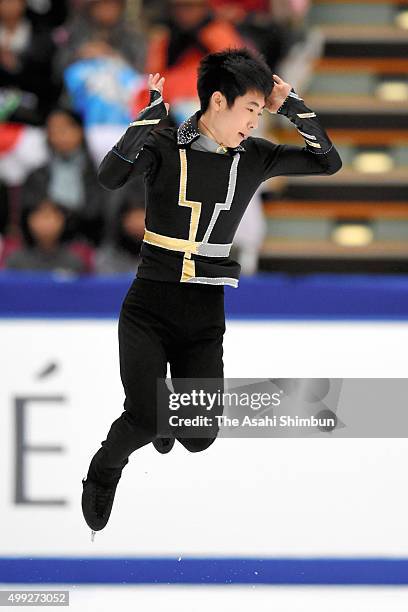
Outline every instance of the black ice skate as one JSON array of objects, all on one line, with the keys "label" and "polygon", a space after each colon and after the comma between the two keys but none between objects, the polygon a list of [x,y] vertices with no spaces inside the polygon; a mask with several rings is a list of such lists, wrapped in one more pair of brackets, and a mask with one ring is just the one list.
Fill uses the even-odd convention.
[{"label": "black ice skate", "polygon": [[173,447],[175,442],[175,438],[173,437],[168,437],[164,438],[160,437],[157,437],[152,443],[157,451],[162,454],[166,454],[171,451]]},{"label": "black ice skate", "polygon": [[83,514],[86,522],[92,531],[92,542],[96,531],[102,530],[106,525],[110,517],[118,481],[112,485],[108,486],[99,483],[88,479],[83,479],[82,506]]}]

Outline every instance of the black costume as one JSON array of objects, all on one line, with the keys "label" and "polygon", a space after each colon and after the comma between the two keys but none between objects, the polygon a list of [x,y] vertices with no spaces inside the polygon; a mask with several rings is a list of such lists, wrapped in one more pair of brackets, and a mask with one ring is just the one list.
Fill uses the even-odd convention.
[{"label": "black costume", "polygon": [[[197,129],[200,110],[179,127],[153,131],[154,126],[167,114],[160,92],[152,91],[150,103],[102,162],[99,173],[100,182],[110,190],[120,187],[136,174],[145,175],[146,193],[146,227],[137,276],[123,304],[119,325],[121,375],[126,394],[125,411],[113,424],[106,440],[92,461],[88,478],[108,483],[118,478],[131,453],[156,437],[156,378],[166,376],[167,362],[170,363],[172,378],[223,378],[222,345],[224,322],[223,285],[238,286],[240,265],[228,257],[236,230],[248,204],[261,182],[275,175],[333,175],[342,165],[339,155],[315,115],[293,89],[277,112],[287,116],[296,126],[306,141],[306,147],[279,145],[261,138],[248,137],[239,147],[212,152],[199,144],[204,138]],[[179,438],[181,443],[191,451],[204,450],[216,438],[217,428],[206,438]]]},{"label": "black costume", "polygon": [[315,115],[292,90],[278,113],[287,115],[306,139],[306,147],[278,145],[264,139],[250,137],[241,145],[223,155],[194,150],[194,142],[201,137],[197,127],[200,111],[178,128],[168,128],[149,134],[156,123],[167,114],[159,92],[153,92],[153,101],[102,162],[99,176],[103,185],[111,189],[121,186],[134,174],[144,174],[146,183],[146,230],[142,252],[142,261],[137,274],[139,278],[166,281],[238,285],[240,266],[228,257],[236,230],[248,204],[260,183],[273,176],[286,175],[334,174],[341,166],[341,159]]}]

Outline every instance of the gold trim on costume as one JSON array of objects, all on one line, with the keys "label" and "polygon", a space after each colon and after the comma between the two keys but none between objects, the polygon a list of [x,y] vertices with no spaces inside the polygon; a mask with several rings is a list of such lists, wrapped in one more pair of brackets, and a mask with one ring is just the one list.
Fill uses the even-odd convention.
[{"label": "gold trim on costume", "polygon": [[[189,232],[189,241],[195,242],[197,233],[202,203],[200,202],[187,200],[186,192],[187,190],[187,158],[185,149],[179,149],[180,163],[179,205],[191,208],[191,212]],[[183,262],[181,281],[185,281],[195,276],[195,262],[191,258],[191,254],[194,250],[186,251]]]},{"label": "gold trim on costume", "polygon": [[183,265],[181,278],[181,282],[186,282],[195,277],[196,276],[195,267],[195,263],[191,258],[191,253],[186,253],[186,254],[183,259]]},{"label": "gold trim on costume", "polygon": [[187,253],[191,253],[208,257],[228,257],[233,243],[226,244],[222,244],[203,242],[195,242],[155,233],[145,228],[144,238],[142,239],[147,243],[169,250]]},{"label": "gold trim on costume", "polygon": [[140,126],[149,125],[153,125],[158,123],[162,120],[160,119],[155,119],[153,120],[141,120],[130,123],[130,126],[128,127]]},{"label": "gold trim on costume", "polygon": [[176,238],[164,235],[158,234],[146,229],[144,235],[144,241],[153,245],[162,247],[167,249],[182,252],[198,253],[197,252],[198,247],[201,243],[196,242],[183,239]]},{"label": "gold trim on costume", "polygon": [[321,148],[321,145],[318,143],[312,142],[306,139],[306,143],[311,146],[317,148]]}]

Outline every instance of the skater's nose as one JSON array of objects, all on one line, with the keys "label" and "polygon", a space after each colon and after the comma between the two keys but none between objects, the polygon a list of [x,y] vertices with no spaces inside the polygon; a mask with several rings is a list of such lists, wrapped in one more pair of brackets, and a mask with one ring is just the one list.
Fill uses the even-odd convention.
[{"label": "skater's nose", "polygon": [[251,120],[248,125],[249,129],[250,130],[255,129],[258,127],[259,119],[257,114],[254,118],[251,118]]}]

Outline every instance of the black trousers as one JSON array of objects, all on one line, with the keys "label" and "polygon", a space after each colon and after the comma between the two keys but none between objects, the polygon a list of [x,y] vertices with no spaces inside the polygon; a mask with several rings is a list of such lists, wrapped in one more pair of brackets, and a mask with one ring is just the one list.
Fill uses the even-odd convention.
[{"label": "black trousers", "polygon": [[[92,460],[88,472],[88,478],[109,484],[119,479],[131,453],[152,441],[160,434],[157,421],[158,379],[162,379],[163,386],[169,362],[172,379],[223,379],[223,337],[225,330],[224,297],[224,287],[219,285],[160,282],[136,278],[132,284],[123,303],[119,320],[119,345],[121,377],[126,396],[122,415],[113,422],[106,438]],[[218,428],[214,427],[210,434],[205,437],[178,437],[179,441],[191,452],[202,451],[209,447],[216,438]],[[177,388],[175,380],[174,391],[183,391]]]}]

